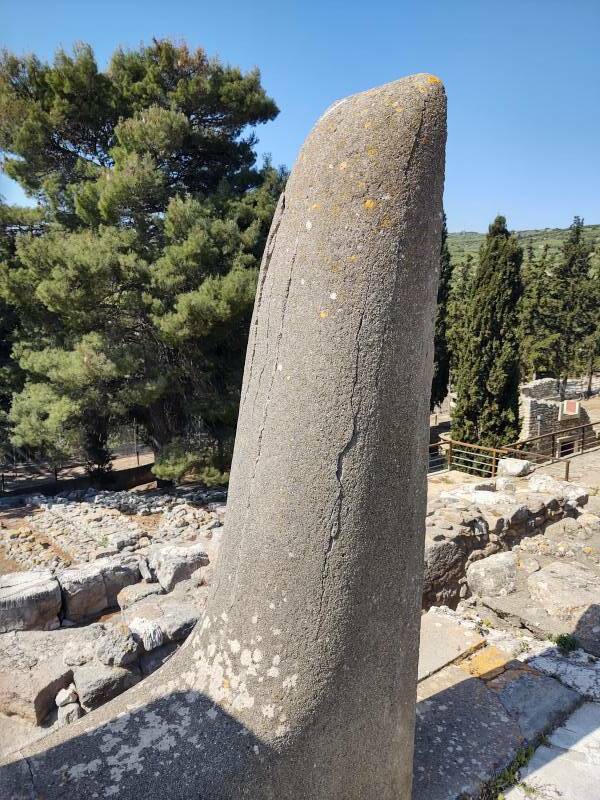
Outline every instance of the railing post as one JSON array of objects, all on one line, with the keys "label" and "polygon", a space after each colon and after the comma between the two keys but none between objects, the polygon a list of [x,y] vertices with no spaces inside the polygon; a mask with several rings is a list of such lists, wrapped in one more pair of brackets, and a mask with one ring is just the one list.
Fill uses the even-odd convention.
[{"label": "railing post", "polygon": [[451,440],[448,444],[448,470],[449,472],[452,468],[452,460],[453,454],[452,448],[452,444]]},{"label": "railing post", "polygon": [[569,480],[570,464],[570,459],[565,460],[565,465],[564,480],[567,481]]},{"label": "railing post", "polygon": [[585,426],[583,426],[581,432],[581,451],[583,454],[585,447]]},{"label": "railing post", "polygon": [[551,447],[552,449],[551,454],[551,458],[553,461],[556,457],[556,434],[552,432],[551,439]]},{"label": "railing post", "polygon": [[495,477],[496,473],[497,463],[497,452],[496,448],[493,449],[492,458],[492,472],[491,477]]}]

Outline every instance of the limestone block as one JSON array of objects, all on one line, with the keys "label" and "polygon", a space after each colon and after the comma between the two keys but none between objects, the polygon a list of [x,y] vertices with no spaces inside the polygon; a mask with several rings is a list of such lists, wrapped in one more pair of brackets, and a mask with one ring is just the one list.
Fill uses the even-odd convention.
[{"label": "limestone block", "polygon": [[189,546],[177,545],[165,545],[157,547],[152,550],[148,561],[150,569],[154,572],[159,583],[166,592],[171,591],[178,582],[189,579],[194,571],[203,566],[207,565],[209,561],[204,543]]},{"label": "limestone block", "polygon": [[50,571],[38,570],[13,573],[0,576],[0,633],[19,630],[47,630],[58,627],[58,615],[61,605],[61,594],[59,585]]},{"label": "limestone block", "polygon": [[470,564],[467,569],[466,575],[469,588],[472,593],[481,596],[504,596],[514,591],[516,587],[517,563],[517,556],[511,552],[500,552]]},{"label": "limestone block", "polygon": [[81,706],[87,711],[94,709],[133,686],[141,680],[141,674],[138,669],[131,667],[112,667],[94,662],[74,669],[73,676]]},{"label": "limestone block", "polygon": [[137,659],[139,647],[132,634],[128,628],[122,624],[111,624],[106,626],[105,634],[98,640],[95,650],[95,657],[101,663],[108,666],[125,666],[132,663]]},{"label": "limestone block", "polygon": [[528,475],[535,469],[535,465],[530,461],[514,458],[502,458],[498,460],[497,470],[498,476],[520,477]]}]

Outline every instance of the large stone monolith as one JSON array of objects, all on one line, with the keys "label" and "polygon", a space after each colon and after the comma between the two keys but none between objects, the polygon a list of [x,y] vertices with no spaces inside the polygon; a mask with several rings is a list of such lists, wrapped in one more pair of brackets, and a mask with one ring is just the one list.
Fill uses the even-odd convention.
[{"label": "large stone monolith", "polygon": [[337,102],[319,120],[302,149],[276,212],[262,265],[250,334],[223,547],[205,617],[181,651],[153,676],[99,710],[36,745],[4,772],[4,792],[21,784],[22,796],[59,800],[102,798],[334,800],[408,800],[410,796],[426,486],[426,462],[433,327],[441,224],[445,133],[445,96],[439,79],[419,74]]}]

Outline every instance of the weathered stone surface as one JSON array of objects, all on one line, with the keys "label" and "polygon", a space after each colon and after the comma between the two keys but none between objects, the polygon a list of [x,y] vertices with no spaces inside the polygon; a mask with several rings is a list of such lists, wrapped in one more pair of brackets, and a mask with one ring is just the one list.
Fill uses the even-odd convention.
[{"label": "weathered stone surface", "polygon": [[448,616],[433,608],[421,617],[421,628],[418,673],[418,679],[422,680],[461,657],[465,657],[476,649],[484,644],[484,639],[473,631],[469,630]]},{"label": "weathered stone surface", "polygon": [[58,710],[58,721],[59,727],[71,724],[81,717],[84,713],[78,702],[73,702],[71,703],[61,705]]},{"label": "weathered stone surface", "polygon": [[98,640],[95,650],[95,657],[101,663],[108,666],[125,666],[132,663],[137,659],[139,647],[132,634],[126,626],[121,624],[116,625],[112,624],[106,626],[106,630],[103,636]]},{"label": "weathered stone surface", "polygon": [[531,491],[545,493],[558,497],[562,497],[579,505],[583,505],[587,503],[589,495],[588,491],[584,488],[566,481],[560,481],[547,474],[535,472],[529,480],[529,487]]},{"label": "weathered stone surface", "polygon": [[514,591],[516,587],[517,557],[513,552],[503,552],[475,562],[469,565],[466,575],[469,587],[472,593],[482,596],[504,596]]},{"label": "weathered stone surface", "polygon": [[130,688],[141,680],[141,674],[137,668],[127,667],[111,667],[94,662],[80,667],[76,667],[73,672],[74,681],[81,706],[87,711],[96,708]]},{"label": "weathered stone surface", "polygon": [[[576,620],[595,605],[600,609],[600,574],[580,564],[574,563],[554,562],[529,576],[527,582],[532,597],[550,614],[566,621]],[[600,616],[595,623],[600,625]]]},{"label": "weathered stone surface", "polygon": [[534,470],[535,466],[532,462],[525,460],[514,458],[502,458],[498,460],[497,471],[499,476],[521,477],[529,474]]},{"label": "weathered stone surface", "polygon": [[63,650],[62,654],[63,662],[69,666],[80,666],[94,659],[97,642],[104,635],[105,627],[101,624],[94,624],[82,628],[72,629]]},{"label": "weathered stone surface", "polygon": [[198,620],[202,612],[205,593],[201,593],[192,600],[188,597],[177,596],[168,596],[155,599],[151,598],[135,604],[122,612],[122,618],[135,637],[142,643],[146,652],[170,641],[181,641],[187,637]]},{"label": "weathered stone surface", "polygon": [[59,690],[69,685],[72,678],[72,669],[63,662],[62,651],[71,635],[69,631],[59,631],[50,632],[30,631],[6,633],[0,636],[0,713],[12,714],[39,724],[55,706],[55,699]]},{"label": "weathered stone surface", "polygon": [[154,573],[161,587],[166,591],[171,591],[178,582],[189,579],[194,571],[209,563],[204,543],[188,546],[178,545],[163,545],[153,550],[148,560],[149,567]]},{"label": "weathered stone surface", "polygon": [[76,689],[74,684],[70,684],[69,686],[60,690],[56,696],[55,701],[56,706],[59,707],[63,706],[77,702],[78,697]]},{"label": "weathered stone surface", "polygon": [[116,606],[118,594],[125,586],[139,582],[140,576],[138,563],[136,559],[124,560],[100,559],[93,562],[64,570],[58,576],[62,592],[64,617],[77,623],[92,618],[107,609]]},{"label": "weathered stone surface", "polygon": [[158,583],[147,583],[138,583],[127,586],[120,591],[117,596],[117,603],[122,610],[126,609],[135,603],[148,597],[155,594],[162,594],[164,590]]},{"label": "weathered stone surface", "polygon": [[178,647],[177,643],[172,642],[164,645],[144,654],[140,660],[140,666],[143,676],[145,677],[154,672],[164,664],[176,651]]},{"label": "weathered stone surface", "polygon": [[48,630],[59,626],[58,615],[61,604],[61,594],[59,584],[49,571],[32,571],[8,574],[0,576],[0,633],[19,630]]},{"label": "weathered stone surface", "polygon": [[550,730],[567,716],[579,703],[581,698],[576,692],[563,686],[555,679],[529,671],[505,684],[498,693],[498,698],[510,716],[517,721],[524,738],[530,743],[536,743],[539,737]]},{"label": "weathered stone surface", "polygon": [[600,705],[595,703],[586,703],[574,712],[564,725],[551,735],[548,744],[544,744],[538,748],[529,762],[520,772],[518,786],[506,793],[506,800],[528,800],[532,797],[541,800],[598,800],[598,778],[600,759]]},{"label": "weathered stone surface", "polygon": [[414,772],[412,800],[456,800],[461,797],[477,797],[484,783],[509,764],[523,742],[523,738],[517,722],[510,718],[496,694],[485,686],[483,681],[468,676],[459,667],[449,666],[419,684],[417,695],[417,721],[415,739]]},{"label": "weathered stone surface", "polygon": [[346,99],[330,108],[307,139],[277,209],[261,269],[251,327],[227,509],[227,529],[203,622],[177,654],[140,686],[79,721],[74,736],[67,727],[45,740],[43,749],[27,751],[33,783],[51,800],[73,800],[105,790],[124,798],[156,794],[158,772],[162,798],[273,798],[342,797],[346,800],[396,800],[410,795],[426,483],[426,462],[433,326],[440,239],[445,110],[444,93],[436,77],[419,75]]}]

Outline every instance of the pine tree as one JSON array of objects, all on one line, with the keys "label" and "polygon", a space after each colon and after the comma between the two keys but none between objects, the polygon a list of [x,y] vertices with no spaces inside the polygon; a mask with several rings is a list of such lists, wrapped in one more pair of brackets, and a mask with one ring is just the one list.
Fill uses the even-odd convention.
[{"label": "pine tree", "polygon": [[479,259],[468,304],[468,318],[466,322],[466,339],[460,351],[454,383],[456,402],[452,416],[452,435],[454,439],[490,446],[499,446],[517,440],[519,433],[519,352],[518,331],[519,313],[518,306],[522,291],[521,276],[522,251],[515,237],[507,230],[505,217],[498,216],[492,224],[479,253]]},{"label": "pine tree", "polygon": [[447,337],[448,319],[448,305],[452,274],[452,265],[447,242],[447,229],[446,218],[444,214],[442,229],[440,256],[440,268],[438,285],[436,315],[434,335],[434,363],[430,407],[431,411],[443,402],[448,392],[449,376],[449,354]]},{"label": "pine tree", "polygon": [[[106,464],[108,433],[122,422],[137,422],[157,452],[199,428],[220,453],[227,452],[234,435],[246,340],[259,263],[275,205],[286,175],[267,164],[257,169],[253,128],[275,117],[279,110],[262,88],[258,70],[244,73],[185,46],[156,40],[149,46],[115,53],[106,72],[99,71],[91,48],[81,44],[71,56],[59,50],[53,64],[5,53],[0,58],[0,141],[4,170],[38,201],[43,222],[35,229],[25,225],[14,238],[13,252],[0,254],[0,296],[16,317],[12,332],[13,358],[25,380],[11,401],[12,441],[51,451],[84,447],[92,467]],[[19,216],[20,210],[4,207],[5,216]]]}]

